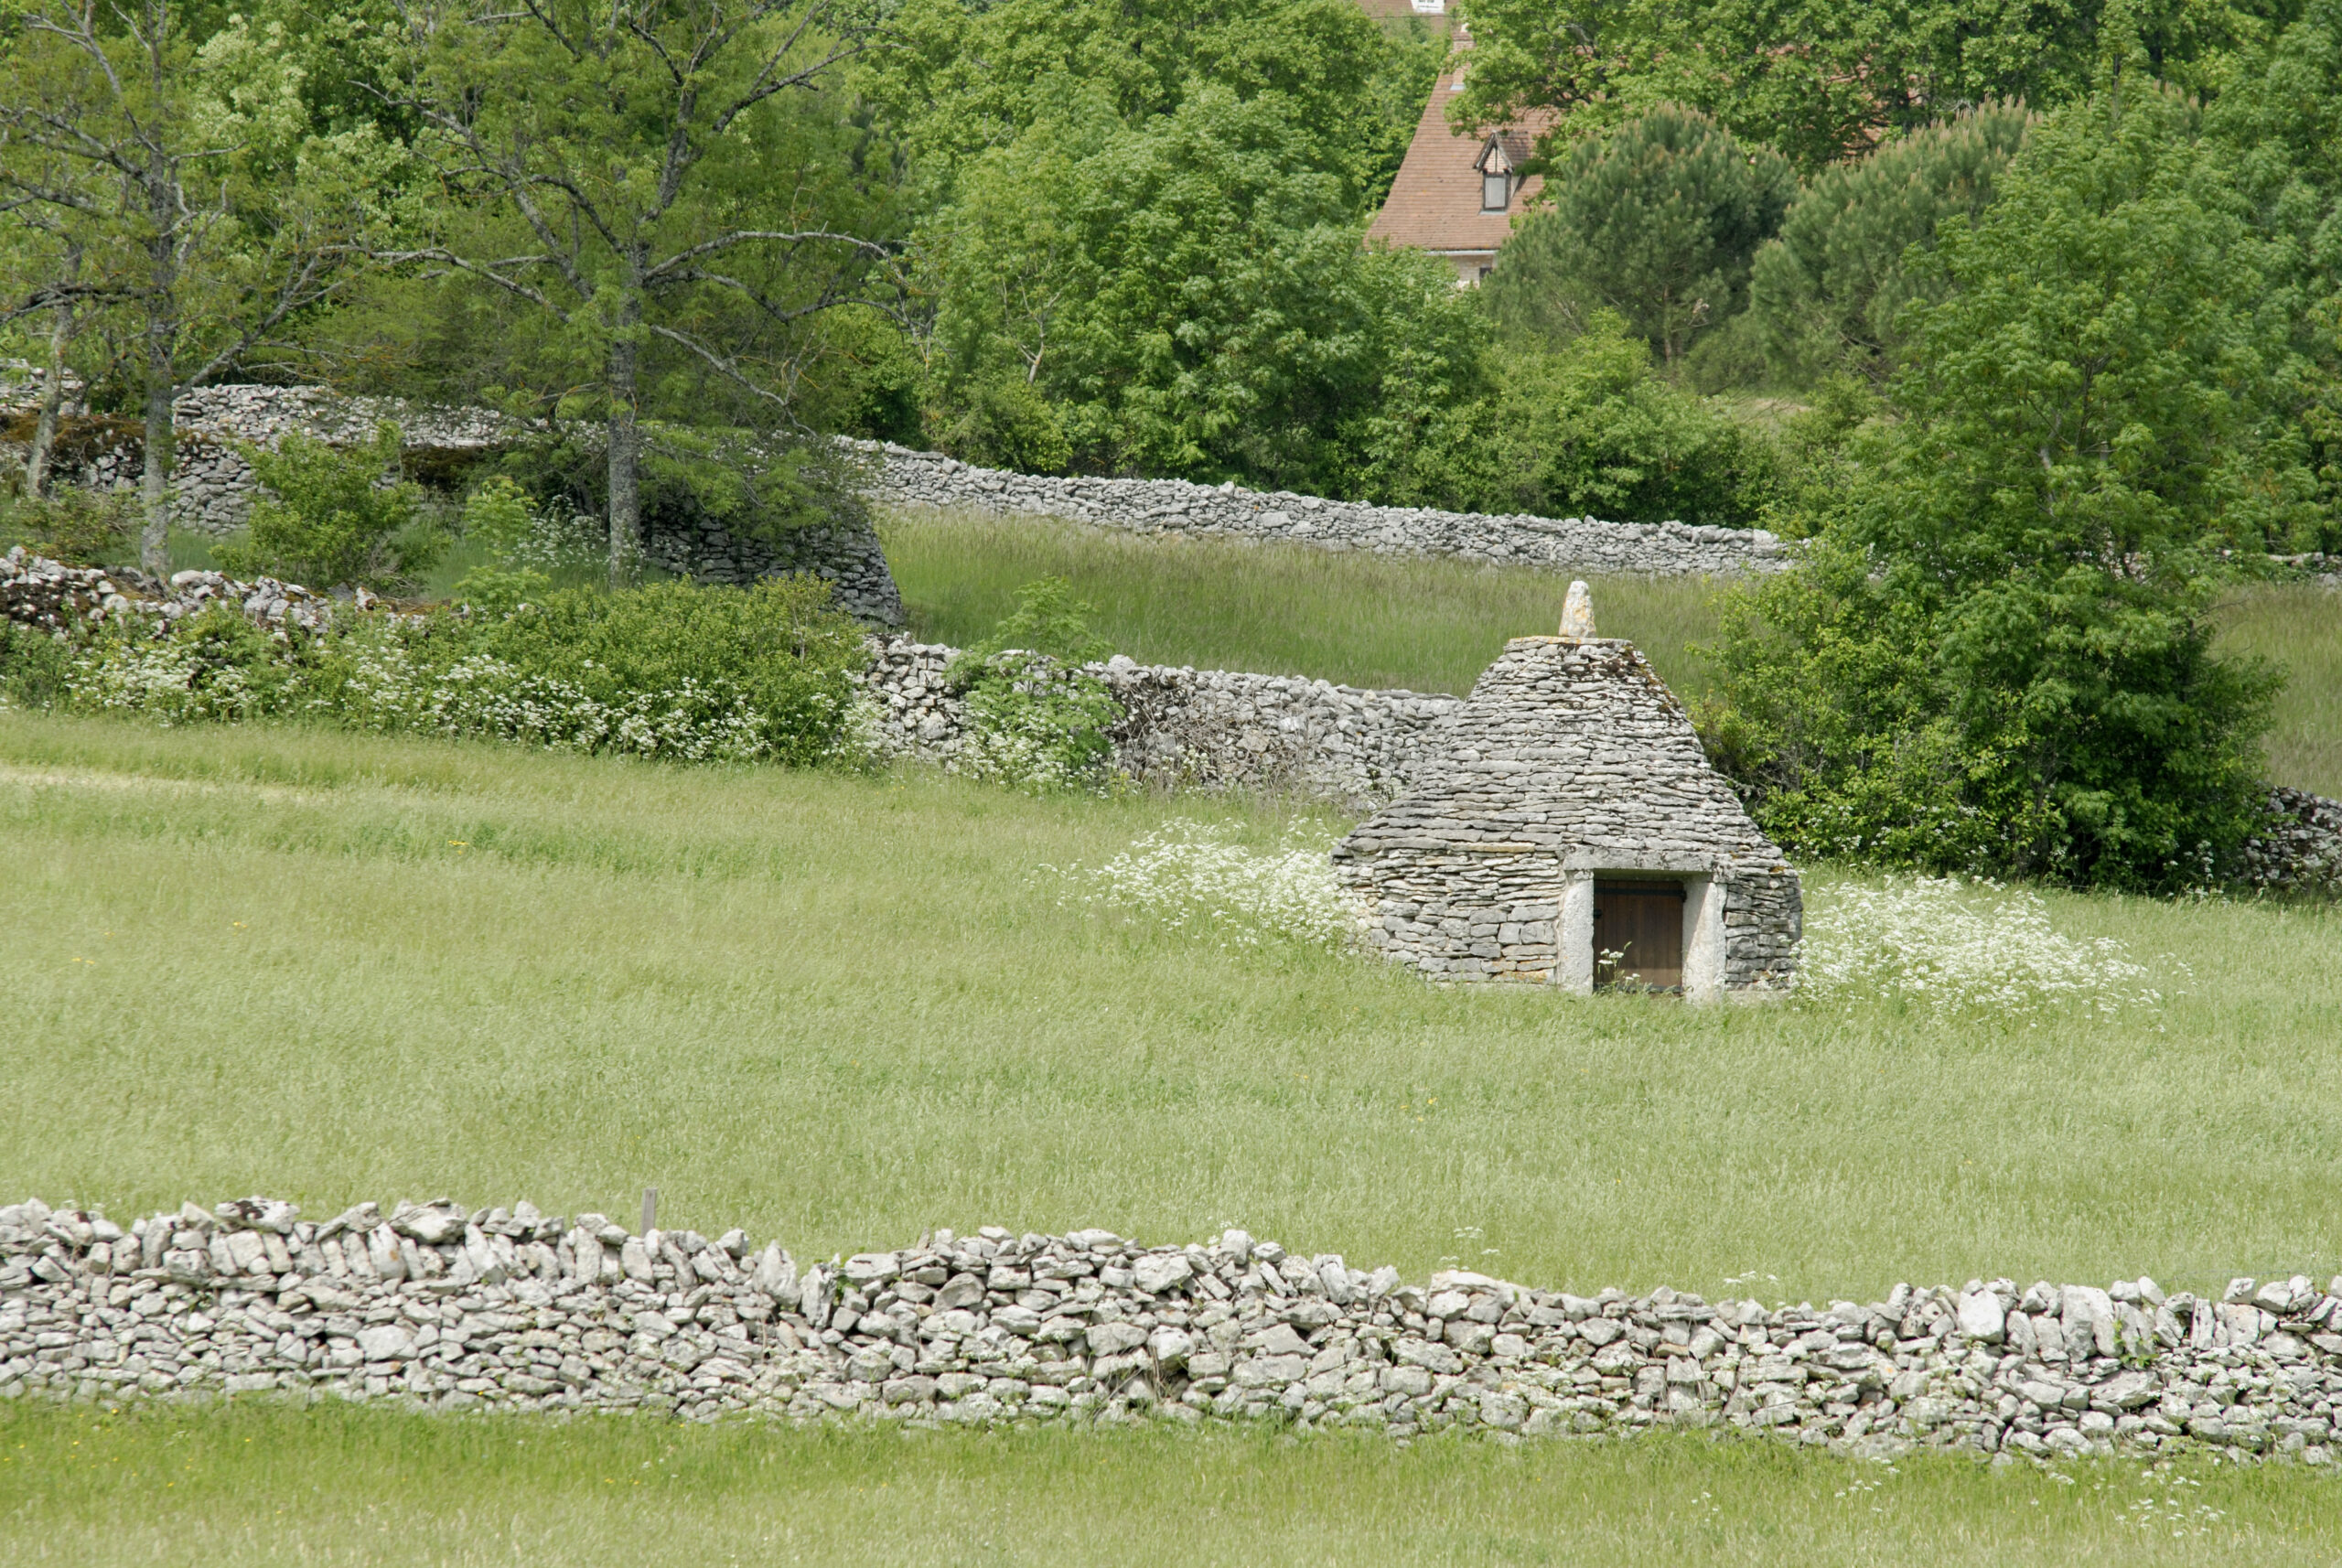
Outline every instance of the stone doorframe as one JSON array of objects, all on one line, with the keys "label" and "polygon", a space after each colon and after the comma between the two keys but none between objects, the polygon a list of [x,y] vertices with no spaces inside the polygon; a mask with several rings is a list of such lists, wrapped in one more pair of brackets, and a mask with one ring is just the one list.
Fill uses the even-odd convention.
[{"label": "stone doorframe", "polygon": [[1680,879],[1685,886],[1682,992],[1687,1000],[1697,1003],[1724,1000],[1725,945],[1724,884],[1708,872],[1606,865],[1599,869],[1571,867],[1565,870],[1556,931],[1555,987],[1561,990],[1589,995],[1595,988],[1594,919],[1596,876]]}]

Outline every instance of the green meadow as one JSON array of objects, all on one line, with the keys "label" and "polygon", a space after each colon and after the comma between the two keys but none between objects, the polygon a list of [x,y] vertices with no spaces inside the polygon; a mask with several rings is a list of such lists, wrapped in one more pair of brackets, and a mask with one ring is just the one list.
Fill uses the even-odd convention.
[{"label": "green meadow", "polygon": [[[184,728],[0,712],[0,898],[17,1091],[0,1101],[0,1193],[136,1212],[265,1191],[324,1215],[360,1199],[438,1197],[625,1214],[655,1185],[667,1223],[779,1238],[804,1258],[907,1241],[938,1224],[1198,1240],[1228,1226],[1415,1276],[1458,1264],[1553,1287],[1875,1299],[1898,1280],[2155,1278],[2170,1290],[2342,1266],[2342,915],[2319,906],[2044,895],[2061,934],[2120,939],[2171,995],[2154,1010],[1947,1016],[1864,998],[1697,1009],[1654,998],[1434,991],[1348,954],[1279,938],[1232,949],[1209,931],[1083,902],[1084,871],[1172,822],[1205,820],[1260,846],[1345,825],[1281,800],[1030,796],[910,768],[876,774],[677,768],[286,727]],[[0,1411],[0,1536],[13,1563],[326,1563],[1089,1562],[1144,1550],[1201,1563],[1313,1563],[1373,1553],[1422,1563],[1864,1563],[1919,1556],[2028,1563],[2342,1552],[2334,1483],[2302,1467],[1879,1466],[1694,1435],[1627,1444],[1371,1443],[1259,1433],[832,1434],[624,1420],[432,1420],[389,1409],[15,1406]],[[1143,657],[1458,690],[1501,637],[1551,619],[1554,581],[1418,563],[1125,539],[1026,523],[981,531],[895,519],[889,537],[921,632],[964,641],[1036,575],[1071,576],[1113,642]],[[1696,585],[1604,584],[1596,607],[1681,678],[1705,612]],[[2232,636],[2313,669],[2335,644],[2330,600],[2267,589],[2232,605]],[[2273,754],[2315,758],[2325,699],[2304,682]],[[1808,879],[1814,918],[1856,875],[1822,867]]]}]

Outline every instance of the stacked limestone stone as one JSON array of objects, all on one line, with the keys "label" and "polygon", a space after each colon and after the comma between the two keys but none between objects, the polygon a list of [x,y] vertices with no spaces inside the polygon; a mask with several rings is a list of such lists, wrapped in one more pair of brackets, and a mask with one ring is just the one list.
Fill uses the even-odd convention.
[{"label": "stacked limestone stone", "polygon": [[1785,989],[1794,973],[1801,908],[1797,875],[1749,817],[1729,784],[1711,768],[1684,710],[1633,646],[1617,639],[1518,638],[1480,677],[1465,709],[1443,728],[1413,792],[1355,829],[1334,852],[1337,870],[1351,891],[1367,940],[1388,956],[1437,980],[1569,983],[1574,949],[1564,909],[1572,888],[1599,873],[1694,875],[1720,889],[1717,983],[1727,993]]},{"label": "stacked limestone stone", "polygon": [[317,1225],[284,1202],[256,1197],[117,1225],[91,1211],[54,1212],[35,1199],[0,1209],[0,1394],[98,1397],[279,1390],[413,1401],[435,1409],[616,1410],[993,1424],[1068,1419],[1274,1419],[1413,1434],[1451,1426],[1536,1435],[1717,1424],[1871,1453],[1925,1446],[2053,1455],[2210,1445],[2325,1462],[2342,1403],[2342,1304],[2304,1279],[2234,1282],[2220,1303],[2164,1294],[2148,1279],[2097,1287],[1972,1282],[1962,1291],[1897,1286],[1882,1304],[1780,1308],[1676,1294],[1569,1295],[1461,1273],[1434,1275],[1426,1289],[1229,1231],[1215,1245],[1144,1248],[1102,1230],[1019,1237],[996,1228],[800,1269],[781,1247],[681,1230],[631,1234],[597,1215],[549,1218],[526,1204],[468,1212],[448,1202],[357,1207]]},{"label": "stacked limestone stone", "polygon": [[1405,555],[1436,555],[1559,570],[1658,575],[1728,575],[1789,565],[1788,549],[1770,532],[1672,522],[1629,523],[1379,506],[1176,480],[1042,477],[983,468],[889,443],[848,442],[873,462],[872,496],[898,504],[1050,516],[1145,533],[1233,537]]},{"label": "stacked limestone stone", "polygon": [[2342,801],[2281,786],[2272,791],[2269,802],[2272,828],[2245,845],[2243,882],[2266,890],[2333,895],[2342,894]]},{"label": "stacked limestone stone", "polygon": [[[1437,727],[1463,707],[1454,696],[1392,690],[1361,690],[1299,677],[1144,665],[1118,656],[1083,668],[1104,682],[1121,714],[1111,734],[1113,768],[1129,779],[1170,788],[1284,789],[1364,810],[1405,791]],[[879,743],[887,750],[955,768],[968,739],[966,704],[950,690],[945,672],[959,650],[897,637],[873,639],[874,659],[865,682],[880,704]]]},{"label": "stacked limestone stone", "polygon": [[[266,577],[246,582],[216,572],[181,571],[165,584],[134,569],[65,566],[15,546],[0,560],[0,618],[63,636],[132,618],[143,618],[157,636],[172,622],[217,603],[233,606],[256,626],[317,628],[330,623],[338,601],[302,586]],[[359,609],[370,609],[381,601],[361,587],[345,601]]]}]

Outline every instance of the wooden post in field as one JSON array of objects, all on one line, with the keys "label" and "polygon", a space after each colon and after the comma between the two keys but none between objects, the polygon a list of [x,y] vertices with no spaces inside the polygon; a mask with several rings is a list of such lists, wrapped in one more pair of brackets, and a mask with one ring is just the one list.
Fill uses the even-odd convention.
[{"label": "wooden post in field", "polygon": [[647,1187],[643,1193],[641,1233],[646,1236],[654,1229],[659,1189]]}]

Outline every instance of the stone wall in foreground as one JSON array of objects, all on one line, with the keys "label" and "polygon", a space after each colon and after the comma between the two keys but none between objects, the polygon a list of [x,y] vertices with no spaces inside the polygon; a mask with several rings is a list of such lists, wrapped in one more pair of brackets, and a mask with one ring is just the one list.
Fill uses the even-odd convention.
[{"label": "stone wall in foreground", "polygon": [[805,1266],[778,1244],[680,1230],[632,1234],[596,1214],[550,1218],[532,1208],[364,1203],[318,1224],[287,1203],[256,1197],[116,1224],[91,1211],[52,1211],[36,1199],[0,1208],[0,1395],[109,1400],[222,1392],[391,1400],[435,1410],[652,1411],[696,1418],[850,1419],[985,1426],[1049,1422],[1271,1420],[1409,1434],[1452,1426],[1499,1434],[1630,1434],[1660,1425],[1724,1427],[1875,1455],[1923,1448],[2048,1456],[2206,1448],[2329,1463],[2342,1404],[2342,1282],[2237,1280],[2218,1301],[2163,1293],[2149,1279],[2097,1286],[1971,1282],[1962,1289],[1896,1287],[1884,1302],[1777,1308],[1675,1293],[1568,1294],[1456,1272],[1418,1286],[1329,1255],[1304,1258],[1232,1230],[1210,1245],[1145,1247],[1097,1229],[1062,1236],[934,1232],[911,1246]]},{"label": "stone wall in foreground", "polygon": [[1043,477],[978,467],[944,456],[886,443],[847,441],[872,463],[871,498],[900,504],[1051,516],[1146,533],[1223,536],[1405,555],[1437,555],[1592,575],[1729,575],[1787,566],[1787,548],[1770,532],[1668,522],[1642,523],[1454,512],[1423,508],[1387,507],[1174,480]]}]

